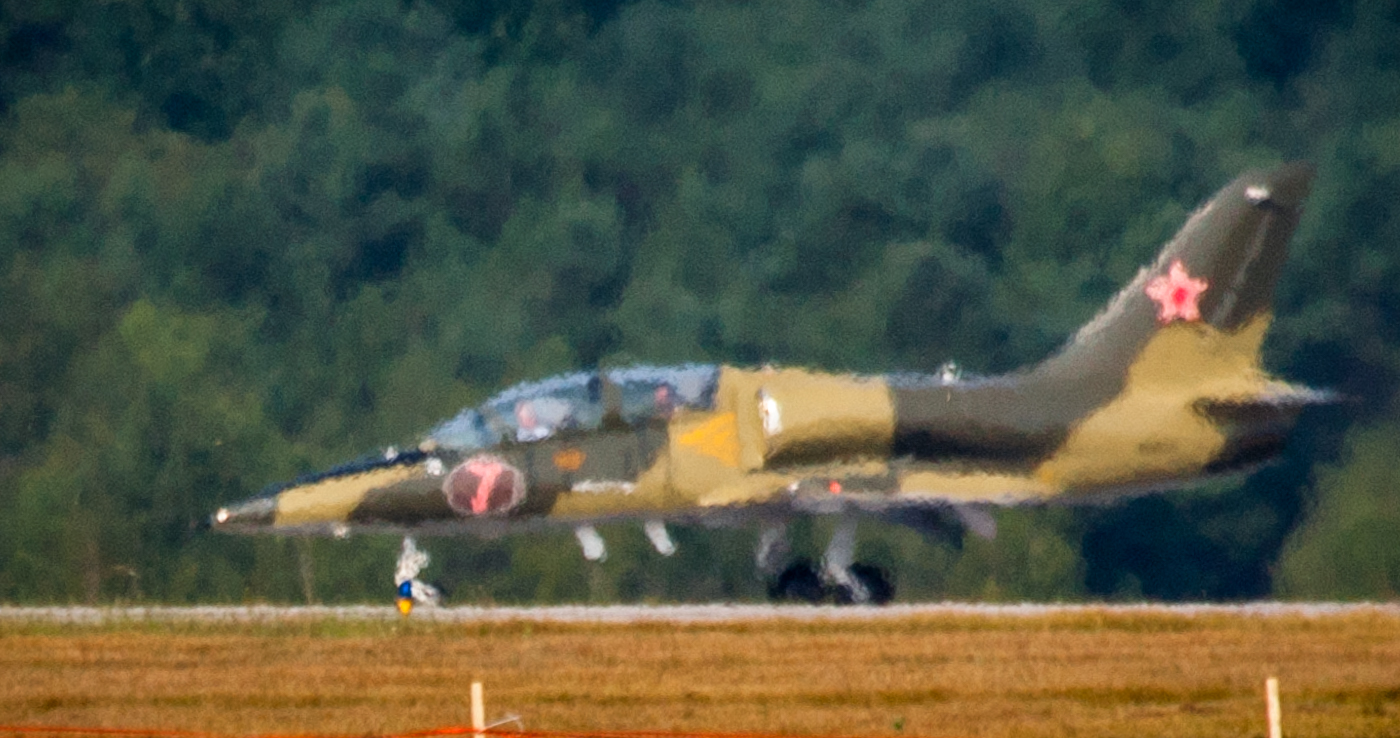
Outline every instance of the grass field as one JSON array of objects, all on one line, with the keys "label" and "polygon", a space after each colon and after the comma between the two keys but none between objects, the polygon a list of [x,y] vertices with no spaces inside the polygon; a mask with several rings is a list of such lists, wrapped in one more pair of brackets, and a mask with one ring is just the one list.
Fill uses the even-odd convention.
[{"label": "grass field", "polygon": [[754,621],[735,624],[546,624],[522,622],[457,624],[324,620],[275,624],[132,623],[82,626],[0,621],[0,723],[184,729],[232,734],[301,733],[365,735],[469,723],[469,682],[485,682],[488,719],[515,712],[531,730],[683,730],[879,736],[1264,736],[1263,682],[1269,674],[1280,677],[1286,737],[1400,735],[1400,616],[1365,611],[1316,616],[1090,612],[1036,616],[944,615],[863,621]]}]

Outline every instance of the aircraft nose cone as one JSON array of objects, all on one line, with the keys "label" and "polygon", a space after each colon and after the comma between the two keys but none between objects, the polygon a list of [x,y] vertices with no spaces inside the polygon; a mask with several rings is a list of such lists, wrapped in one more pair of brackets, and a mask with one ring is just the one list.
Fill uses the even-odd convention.
[{"label": "aircraft nose cone", "polygon": [[210,527],[223,530],[268,527],[274,523],[276,508],[276,500],[273,496],[249,500],[220,508],[210,517]]}]

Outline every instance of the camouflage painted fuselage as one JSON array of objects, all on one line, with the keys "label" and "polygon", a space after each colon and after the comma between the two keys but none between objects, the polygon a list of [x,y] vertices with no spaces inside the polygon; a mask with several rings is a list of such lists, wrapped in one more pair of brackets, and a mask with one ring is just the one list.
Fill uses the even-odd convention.
[{"label": "camouflage painted fuselage", "polygon": [[1300,408],[1327,396],[1271,378],[1260,366],[1260,346],[1271,319],[1272,292],[1311,180],[1310,168],[1296,164],[1243,176],[1198,210],[1158,257],[1058,353],[1035,367],[994,378],[963,379],[955,375],[866,377],[794,369],[709,367],[643,368],[583,373],[518,387],[437,427],[414,450],[393,452],[281,485],[264,496],[216,512],[214,526],[234,530],[335,531],[367,526],[491,533],[533,521],[581,524],[618,518],[665,519],[718,518],[953,505],[1078,499],[1175,486],[1260,463],[1277,454]]}]

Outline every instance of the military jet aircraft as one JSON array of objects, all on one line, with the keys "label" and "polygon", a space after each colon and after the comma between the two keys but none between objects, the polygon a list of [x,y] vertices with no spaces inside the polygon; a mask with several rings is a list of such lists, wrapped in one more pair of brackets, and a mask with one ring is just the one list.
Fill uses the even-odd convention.
[{"label": "military jet aircraft", "polygon": [[[958,374],[858,376],[792,368],[715,366],[641,367],[581,372],[516,386],[439,424],[412,448],[396,449],[276,486],[256,498],[217,510],[211,524],[218,530],[334,534],[376,529],[429,534],[495,534],[549,524],[573,527],[587,559],[603,559],[607,550],[595,524],[636,519],[661,555],[674,551],[667,522],[756,523],[762,528],[756,558],[761,570],[776,574],[782,562],[784,524],[796,515],[825,514],[840,518],[820,567],[788,568],[775,590],[815,600],[830,592],[850,602],[884,602],[893,594],[880,571],[852,562],[856,518],[875,516],[923,527],[943,522],[988,535],[994,531],[988,506],[1089,500],[1186,485],[1206,477],[1247,469],[1278,454],[1299,411],[1331,396],[1273,378],[1260,364],[1260,346],[1272,318],[1272,294],[1312,179],[1311,167],[1297,163],[1245,174],[1198,209],[1159,255],[1056,353],[1040,363],[1003,376],[972,378]],[[427,558],[407,537],[396,577],[403,612],[436,593],[416,578]]]}]

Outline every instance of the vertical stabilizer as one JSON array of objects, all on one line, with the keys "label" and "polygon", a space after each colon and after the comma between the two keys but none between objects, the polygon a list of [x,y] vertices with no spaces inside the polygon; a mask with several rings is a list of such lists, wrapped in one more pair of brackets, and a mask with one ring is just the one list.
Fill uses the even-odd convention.
[{"label": "vertical stabilizer", "polygon": [[1311,165],[1292,162],[1270,170],[1248,172],[1231,183],[1195,212],[1149,267],[1142,269],[1134,280],[1117,294],[1102,313],[1079,330],[1064,348],[1034,370],[1038,378],[1052,380],[1097,378],[1110,394],[1139,353],[1159,331],[1177,322],[1199,322],[1226,333],[1234,333],[1257,320],[1271,320],[1274,287],[1287,255],[1287,245],[1297,225],[1314,174]]},{"label": "vertical stabilizer", "polygon": [[1258,362],[1259,345],[1271,319],[1273,292],[1313,176],[1310,165],[1295,163],[1243,175],[1198,209],[1156,257],[1056,354],[1028,370],[982,381],[893,388],[896,420],[894,454],[932,461],[958,457],[1030,463],[1054,453],[1091,417],[1102,423],[1105,409],[1113,404],[1113,433],[1124,440],[1123,453],[1134,454],[1132,425],[1147,421],[1155,411],[1170,405],[1194,423],[1197,400],[1232,403],[1272,390]]}]

